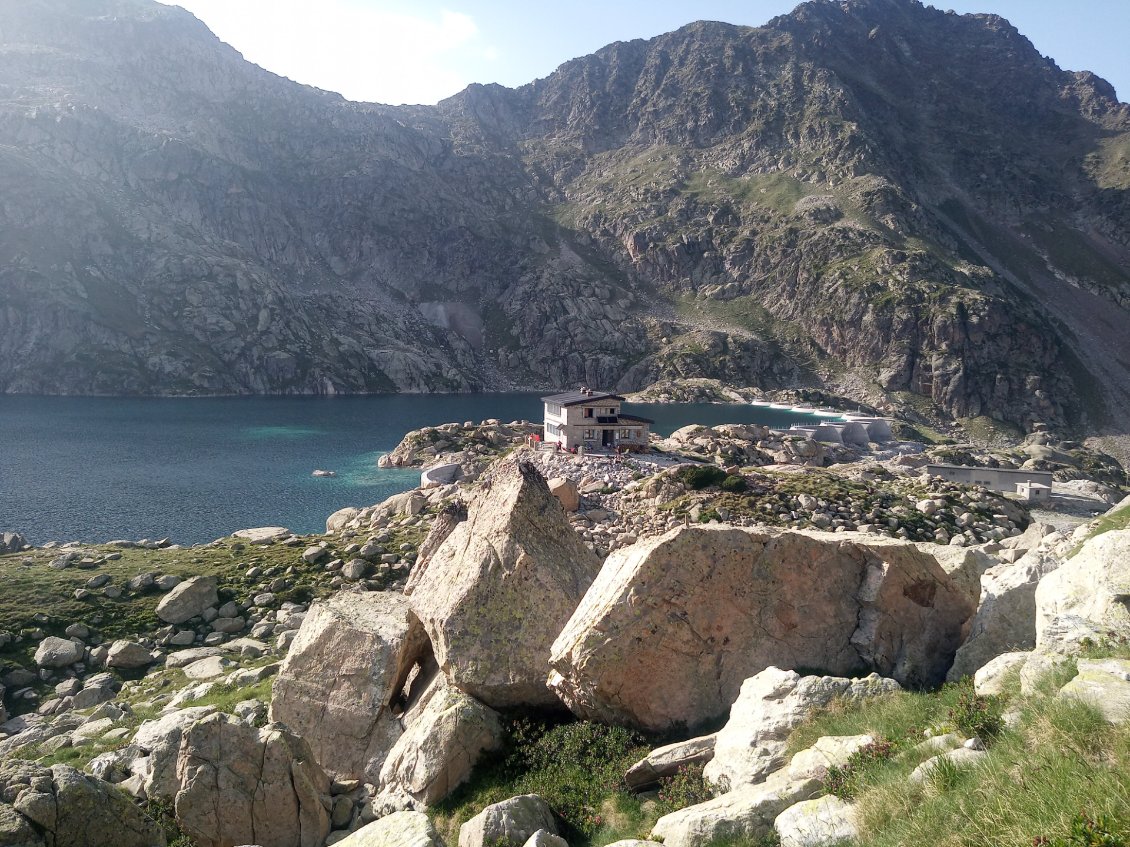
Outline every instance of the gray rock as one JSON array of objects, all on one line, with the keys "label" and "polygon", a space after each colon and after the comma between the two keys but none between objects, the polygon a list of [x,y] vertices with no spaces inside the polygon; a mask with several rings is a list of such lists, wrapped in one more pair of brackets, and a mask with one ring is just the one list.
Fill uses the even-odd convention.
[{"label": "gray rock", "polygon": [[631,766],[625,776],[625,781],[630,788],[637,791],[658,784],[662,778],[673,776],[686,767],[697,764],[705,764],[713,759],[717,733],[667,745],[653,750],[643,759]]},{"label": "gray rock", "polygon": [[59,638],[54,636],[49,636],[41,641],[35,653],[35,660],[38,667],[54,669],[62,668],[82,660],[85,652],[85,646],[79,641]]},{"label": "gray rock", "polygon": [[130,578],[127,584],[130,591],[136,593],[140,593],[148,590],[154,587],[155,581],[155,574],[150,572],[146,572]]},{"label": "gray rock", "polygon": [[727,788],[734,789],[755,784],[783,766],[787,738],[794,728],[837,698],[852,701],[888,694],[899,690],[898,683],[873,675],[863,679],[807,676],[771,667],[743,682],[738,698],[731,709],[729,721],[717,735],[713,758],[704,769],[704,777]]},{"label": "gray rock", "polygon": [[441,673],[436,675],[418,701],[411,706],[402,719],[406,729],[390,750],[381,768],[379,781],[382,791],[406,794],[422,805],[431,805],[441,800],[467,779],[480,756],[500,746],[502,731],[497,713],[449,684]]},{"label": "gray rock", "polygon": [[400,811],[388,815],[370,823],[337,842],[338,847],[444,847],[443,842],[425,813],[414,811]]},{"label": "gray rock", "polygon": [[1130,660],[1121,659],[1088,660],[1080,658],[1077,662],[1078,674],[1060,689],[1059,696],[1083,700],[1096,706],[1108,721],[1115,724],[1130,722]]},{"label": "gray rock", "polygon": [[1130,594],[1130,529],[1107,532],[1087,541],[1075,556],[1065,561],[1060,568],[1041,580],[1036,590],[1036,643],[1038,648],[1063,652],[1073,652],[1087,640],[1098,643],[1106,639],[1130,639],[1130,606],[1126,599]]},{"label": "gray rock", "polygon": [[154,659],[149,650],[141,644],[125,640],[118,640],[111,645],[106,659],[106,665],[110,667],[129,669],[143,667],[153,663]]},{"label": "gray rock", "polygon": [[1036,588],[1041,579],[1059,566],[1059,559],[1033,552],[1010,564],[999,565],[985,572],[981,579],[981,594],[978,608],[971,625],[970,634],[959,649],[947,677],[951,682],[974,674],[990,660],[1004,653],[1034,649],[1036,640]]},{"label": "gray rock", "polygon": [[341,572],[344,577],[351,580],[358,580],[364,578],[368,573],[370,569],[370,564],[362,558],[357,558],[351,560],[342,567]]},{"label": "gray rock", "polygon": [[217,585],[215,577],[196,577],[176,585],[158,604],[156,614],[164,622],[174,624],[181,624],[199,615],[206,609],[218,603]]},{"label": "gray rock", "polygon": [[551,834],[557,834],[557,828],[552,811],[546,802],[536,795],[529,794],[515,797],[490,806],[462,825],[459,834],[459,847],[523,847],[526,841],[538,831],[543,830]]},{"label": "gray rock", "polygon": [[662,842],[665,847],[700,847],[705,844],[750,841],[765,837],[771,831],[775,818],[788,807],[798,802],[812,798],[820,789],[820,781],[813,779],[796,782],[790,781],[781,775],[774,775],[763,783],[734,790],[704,803],[693,805],[660,818],[655,825],[650,836],[653,840]]},{"label": "gray rock", "polygon": [[216,617],[210,624],[213,631],[228,634],[233,634],[242,631],[246,626],[246,621],[241,617],[228,618],[226,617]]},{"label": "gray rock", "polygon": [[324,547],[320,546],[310,546],[302,553],[302,559],[309,564],[316,564],[324,559],[328,558],[329,554],[328,550]]},{"label": "gray rock", "polygon": [[987,759],[989,755],[987,752],[969,749],[963,746],[938,755],[926,760],[913,771],[908,779],[913,783],[921,783],[927,781],[936,768],[943,762],[948,762],[953,765],[960,768],[979,765]]},{"label": "gray rock", "polygon": [[50,833],[49,845],[55,847],[163,847],[166,843],[162,830],[123,794],[104,781],[81,773],[66,765],[56,765],[48,769],[26,761],[0,761],[0,795],[12,805],[0,803],[0,830],[10,839],[14,829],[19,840],[6,840],[4,844],[33,845],[46,843],[38,835],[27,840],[28,827],[21,829],[8,810],[12,810],[36,829]]},{"label": "gray rock", "polygon": [[854,807],[831,794],[819,798],[800,802],[783,811],[775,820],[774,827],[779,835],[781,847],[824,847],[854,840],[858,835]]},{"label": "gray rock", "polygon": [[330,780],[314,762],[307,744],[279,725],[270,725],[262,730],[245,725],[232,715],[214,714],[189,725],[183,730],[176,770],[179,789],[174,800],[178,822],[187,835],[202,844],[216,847],[257,841],[272,847],[321,847],[330,830],[328,811]]},{"label": "gray rock", "polygon": [[384,760],[404,730],[392,709],[394,701],[399,697],[414,665],[426,654],[427,639],[422,627],[411,616],[407,601],[399,595],[343,593],[314,604],[293,641],[274,686],[270,719],[282,722],[307,740],[317,761],[333,776],[342,779],[363,779],[377,785]]},{"label": "gray rock", "polygon": [[537,468],[517,457],[509,457],[493,465],[490,486],[470,505],[467,521],[459,522],[427,561],[410,594],[411,607],[428,632],[439,665],[453,683],[482,702],[493,707],[554,704],[557,699],[546,685],[552,641],[600,569],[600,560],[582,544]]}]

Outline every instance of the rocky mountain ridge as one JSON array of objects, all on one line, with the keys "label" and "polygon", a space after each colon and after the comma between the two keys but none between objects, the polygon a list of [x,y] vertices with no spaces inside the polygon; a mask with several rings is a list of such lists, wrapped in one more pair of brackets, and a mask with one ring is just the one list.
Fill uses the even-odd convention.
[{"label": "rocky mountain ridge", "polygon": [[1130,110],[1100,78],[1062,71],[998,16],[946,14],[909,0],[811,1],[757,29],[702,22],[648,41],[616,43],[517,90],[476,85],[432,108],[357,104],[279,78],[245,62],[186,12],[138,0],[103,0],[80,8],[54,0],[0,3],[0,171],[7,187],[0,211],[0,392],[185,393],[456,391],[582,383],[633,391],[664,377],[705,376],[764,387],[823,386],[869,401],[923,402],[949,415],[1068,422],[1094,429],[1130,406],[1130,382],[1119,345],[1129,329]]}]

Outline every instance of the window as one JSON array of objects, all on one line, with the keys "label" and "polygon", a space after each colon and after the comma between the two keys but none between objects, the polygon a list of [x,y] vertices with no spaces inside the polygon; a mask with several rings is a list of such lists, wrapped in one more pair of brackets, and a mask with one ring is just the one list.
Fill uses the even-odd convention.
[{"label": "window", "polygon": [[558,425],[551,423],[547,423],[545,426],[545,430],[547,435],[557,436],[561,436],[561,429]]},{"label": "window", "polygon": [[583,408],[583,418],[592,418],[594,415],[594,409],[590,407]]},{"label": "window", "polygon": [[592,429],[588,429],[583,431],[583,439],[588,440],[594,440],[596,436],[596,431]]},{"label": "window", "polygon": [[607,410],[607,414],[611,416],[615,416],[616,414],[616,409],[614,408],[608,408]]},{"label": "window", "polygon": [[562,408],[559,404],[551,403],[546,403],[546,414],[551,416],[560,417],[562,412]]}]

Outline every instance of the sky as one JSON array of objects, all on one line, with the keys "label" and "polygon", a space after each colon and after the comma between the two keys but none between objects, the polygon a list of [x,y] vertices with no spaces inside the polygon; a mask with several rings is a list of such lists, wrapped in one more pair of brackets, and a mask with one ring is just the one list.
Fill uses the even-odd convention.
[{"label": "sky", "polygon": [[[656,36],[698,19],[757,26],[797,6],[797,0],[575,0],[553,3],[505,0],[175,0],[159,0],[188,9],[251,62],[299,82],[340,93],[348,99],[393,104],[414,103],[433,104],[475,82],[518,86],[545,76],[567,60],[590,53],[611,42]],[[961,13],[992,12],[1007,18],[1043,53],[1068,70],[1092,70],[1112,83],[1123,101],[1130,99],[1130,0],[943,0],[932,5]]]}]

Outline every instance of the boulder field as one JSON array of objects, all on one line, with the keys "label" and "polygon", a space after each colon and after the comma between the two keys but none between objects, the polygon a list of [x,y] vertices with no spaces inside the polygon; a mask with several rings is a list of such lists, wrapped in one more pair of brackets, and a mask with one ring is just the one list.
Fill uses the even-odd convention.
[{"label": "boulder field", "polygon": [[[855,833],[854,808],[825,794],[828,772],[874,741],[870,736],[825,736],[790,757],[787,743],[793,730],[833,703],[861,701],[973,674],[978,692],[997,692],[1010,671],[1029,688],[1042,670],[1062,665],[1079,645],[1129,638],[1130,529],[1068,539],[1039,525],[994,547],[959,548],[843,532],[689,524],[624,545],[601,561],[573,526],[561,499],[521,451],[489,466],[466,502],[451,500],[438,509],[403,591],[373,590],[366,580],[343,582],[336,594],[314,600],[273,647],[247,638],[193,647],[120,639],[94,654],[79,627],[42,639],[35,657],[42,678],[59,681],[56,706],[0,725],[0,844],[163,844],[166,838],[111,782],[137,798],[167,803],[182,831],[203,847],[323,847],[327,845],[442,847],[443,840],[424,814],[470,778],[484,756],[506,744],[502,710],[567,709],[580,718],[664,733],[715,721],[720,730],[658,747],[628,770],[625,782],[641,791],[690,765],[700,766],[717,796],[660,817],[650,836],[667,847],[693,847],[719,840],[761,839],[776,830],[783,844],[823,845]],[[461,827],[459,847],[564,845],[552,809],[537,795],[521,795],[490,806]],[[1079,673],[1060,694],[1094,701],[1109,721],[1125,720],[1130,706],[1130,661],[1079,659]],[[216,580],[200,577],[170,587],[155,611],[163,623],[198,615],[221,621]],[[137,719],[117,673],[137,675],[184,673],[188,687],[136,705],[161,708],[155,717]],[[107,743],[82,774],[61,764],[49,768],[8,757],[30,749],[45,755],[94,740]],[[945,738],[922,768],[981,760],[975,739]],[[263,683],[275,674],[269,708],[254,698],[226,705],[225,692]],[[108,670],[86,675],[84,661]],[[89,835],[76,828],[89,816]]]}]

